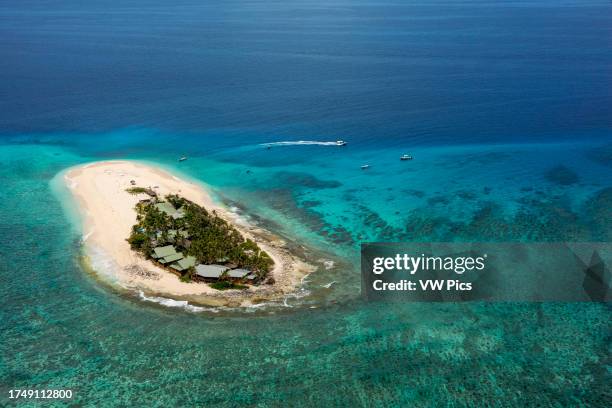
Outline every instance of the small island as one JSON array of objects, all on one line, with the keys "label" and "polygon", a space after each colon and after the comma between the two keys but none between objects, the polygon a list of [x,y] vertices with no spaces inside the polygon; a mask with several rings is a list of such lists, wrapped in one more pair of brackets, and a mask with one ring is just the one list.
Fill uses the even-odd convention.
[{"label": "small island", "polygon": [[159,266],[178,275],[183,282],[199,281],[210,282],[211,287],[218,290],[247,288],[246,284],[259,284],[265,281],[274,264],[269,255],[250,239],[245,239],[240,232],[225,220],[218,216],[215,210],[209,212],[204,208],[178,195],[170,194],[161,199],[153,189],[133,186],[127,189],[130,194],[148,194],[148,198],[142,199],[136,204],[137,222],[133,227],[128,241],[131,248]]},{"label": "small island", "polygon": [[131,161],[105,161],[82,165],[69,169],[63,173],[65,184],[76,205],[83,234],[84,266],[102,281],[120,289],[125,289],[133,293],[187,301],[196,304],[212,306],[247,306],[272,300],[281,301],[300,286],[303,277],[315,269],[296,254],[305,252],[298,244],[286,240],[258,225],[253,225],[244,215],[229,210],[213,198],[207,187],[201,183],[188,181],[153,165]]}]

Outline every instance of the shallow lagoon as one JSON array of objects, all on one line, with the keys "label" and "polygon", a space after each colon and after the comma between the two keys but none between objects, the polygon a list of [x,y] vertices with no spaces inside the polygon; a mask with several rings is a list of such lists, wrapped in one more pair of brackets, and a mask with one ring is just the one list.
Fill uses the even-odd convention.
[{"label": "shallow lagoon", "polygon": [[[480,161],[497,172],[490,179],[491,191],[468,189],[459,165],[437,166],[440,181],[468,194],[447,194],[448,201],[438,199],[444,189],[434,184],[413,186],[424,194],[409,194],[400,201],[362,200],[358,206],[346,195],[361,195],[358,184],[371,185],[375,195],[405,187],[404,175],[384,176],[379,164],[368,174],[351,165],[350,158],[334,160],[336,171],[314,164],[307,173],[307,157],[298,165],[301,170],[222,161],[224,155],[235,157],[232,147],[214,158],[192,157],[182,166],[172,154],[155,153],[137,158],[158,161],[213,185],[222,200],[242,203],[240,211],[298,241],[308,243],[315,253],[337,261],[333,268],[312,274],[305,286],[310,296],[288,299],[284,306],[263,307],[249,311],[198,311],[143,301],[139,296],[114,292],[87,274],[79,264],[79,230],[72,227],[49,183],[57,172],[76,163],[105,158],[101,155],[81,154],[72,146],[13,144],[2,147],[3,210],[1,223],[5,254],[0,260],[5,282],[2,304],[2,384],[43,384],[48,387],[74,387],[78,401],[119,401],[123,404],[171,403],[176,404],[278,404],[289,398],[307,405],[365,404],[372,399],[423,404],[454,402],[470,405],[484,398],[502,398],[510,406],[540,398],[541,404],[586,402],[599,407],[609,398],[605,369],[608,347],[610,308],[600,304],[471,304],[455,305],[407,304],[403,305],[365,304],[359,299],[358,239],[445,239],[450,235],[463,240],[580,240],[610,239],[610,195],[604,178],[588,178],[606,171],[606,167],[581,154],[579,144],[570,149],[580,165],[576,166],[564,155],[542,164],[535,154],[520,154],[520,172],[531,166],[531,179],[496,184],[494,179],[518,171],[490,160],[501,147],[470,147],[458,149],[420,148],[411,163],[400,163],[418,173],[424,156],[429,169],[451,157]],[[546,179],[546,172],[559,162],[575,170],[580,182],[566,186]],[[556,156],[560,150],[557,144],[536,146],[548,158]],[[369,156],[377,161],[395,154],[378,150]],[[310,390],[333,386],[337,393],[315,393]],[[321,154],[354,155],[349,149]],[[513,146],[514,151],[532,151],[533,146]],[[252,177],[257,182],[245,183],[237,177]],[[321,158],[306,152],[315,162]],[[329,289],[321,286],[336,281]],[[303,204],[315,200],[322,204]]]}]

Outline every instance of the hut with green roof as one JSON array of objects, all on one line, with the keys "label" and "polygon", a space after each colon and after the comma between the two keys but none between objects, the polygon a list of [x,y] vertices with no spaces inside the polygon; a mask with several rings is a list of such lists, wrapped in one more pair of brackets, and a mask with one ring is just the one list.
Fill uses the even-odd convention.
[{"label": "hut with green roof", "polygon": [[179,260],[171,265],[170,267],[180,272],[184,271],[196,265],[196,258],[192,256],[188,256]]}]

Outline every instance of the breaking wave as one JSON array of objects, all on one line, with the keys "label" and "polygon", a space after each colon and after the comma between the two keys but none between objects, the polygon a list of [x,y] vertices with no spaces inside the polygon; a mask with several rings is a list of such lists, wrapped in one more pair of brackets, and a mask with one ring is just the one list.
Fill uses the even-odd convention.
[{"label": "breaking wave", "polygon": [[194,312],[210,311],[211,312],[218,312],[219,309],[202,307],[189,304],[188,301],[184,301],[161,297],[148,297],[141,291],[139,291],[139,297],[141,300],[156,303],[166,307],[181,308],[187,311]]},{"label": "breaking wave", "polygon": [[88,259],[89,265],[96,273],[100,277],[107,282],[115,285],[118,281],[117,271],[121,268],[119,266],[110,256],[97,246],[93,245],[87,245],[85,253]]},{"label": "breaking wave", "polygon": [[74,189],[77,187],[78,183],[71,178],[66,175],[64,177],[68,182],[68,188],[70,189]]}]

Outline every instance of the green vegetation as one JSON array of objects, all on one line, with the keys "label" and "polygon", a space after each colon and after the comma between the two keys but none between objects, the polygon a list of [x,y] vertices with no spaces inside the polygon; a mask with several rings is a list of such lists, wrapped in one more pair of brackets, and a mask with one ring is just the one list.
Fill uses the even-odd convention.
[{"label": "green vegetation", "polygon": [[194,267],[190,267],[190,268],[183,272],[180,278],[181,281],[184,282],[188,283],[192,281],[194,277],[195,273],[195,269]]},{"label": "green vegetation", "polygon": [[145,234],[134,230],[128,239],[129,244],[130,243],[132,249],[140,250],[144,249],[144,248],[149,241],[149,237]]},{"label": "green vegetation", "polygon": [[219,290],[240,289],[246,289],[247,287],[248,286],[238,284],[230,281],[222,280],[221,281],[215,282],[209,285],[213,288]]},{"label": "green vegetation", "polygon": [[[153,254],[155,248],[171,245],[184,256],[194,256],[198,264],[223,264],[250,270],[256,277],[254,283],[263,282],[273,265],[273,261],[267,253],[260,249],[256,243],[243,237],[238,230],[217,215],[214,211],[210,212],[198,205],[177,195],[167,195],[164,202],[156,198],[141,201],[136,205],[137,223],[133,227],[128,241],[132,249],[141,253],[149,259],[164,262]],[[224,279],[210,286],[220,290],[245,287]],[[194,267],[181,272],[181,280],[188,282],[197,278]],[[138,186],[127,190],[139,189]]]},{"label": "green vegetation", "polygon": [[141,187],[129,187],[131,188],[127,188],[126,191],[131,194],[135,195],[143,193],[147,193],[148,189]]}]

